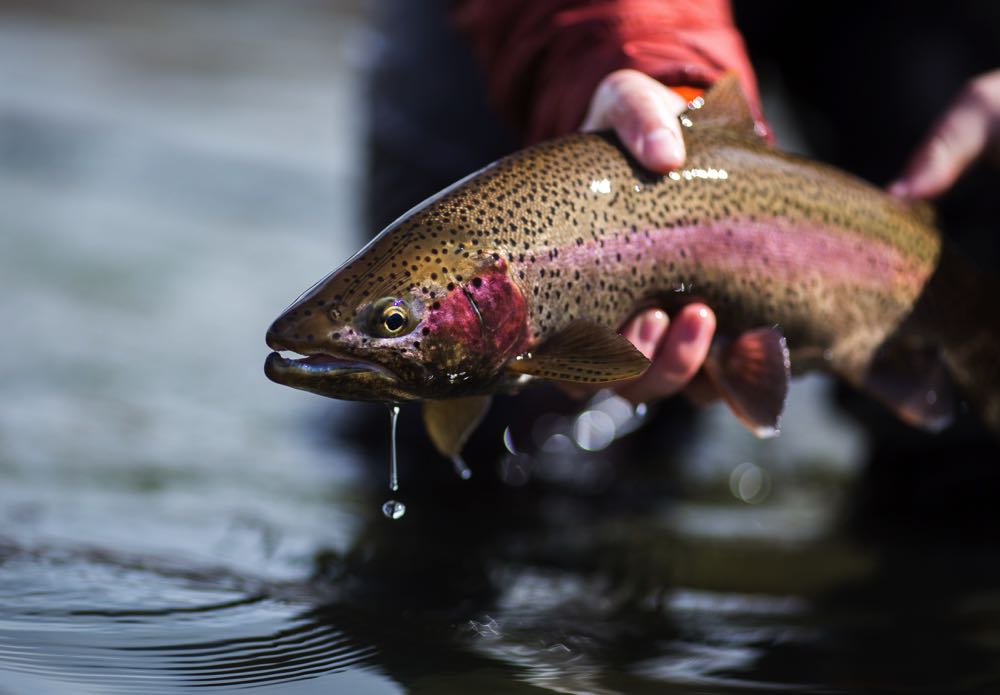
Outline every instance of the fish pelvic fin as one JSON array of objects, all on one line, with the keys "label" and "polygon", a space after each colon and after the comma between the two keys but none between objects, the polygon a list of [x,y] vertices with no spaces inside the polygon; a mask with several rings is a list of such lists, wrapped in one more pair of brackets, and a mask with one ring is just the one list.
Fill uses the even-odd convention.
[{"label": "fish pelvic fin", "polygon": [[687,113],[695,127],[722,127],[762,136],[752,112],[750,105],[741,87],[737,73],[728,71],[703,95],[701,106],[695,106],[699,103],[696,99]]},{"label": "fish pelvic fin", "polygon": [[509,362],[507,367],[510,372],[563,382],[596,384],[618,381],[640,375],[648,368],[650,362],[632,343],[609,328],[593,322],[582,320],[575,320],[567,326],[530,351],[518,356]]},{"label": "fish pelvic fin", "polygon": [[778,328],[770,327],[747,331],[733,340],[717,338],[704,365],[705,373],[740,421],[758,437],[767,438],[779,435],[781,418],[787,396],[790,378],[790,357],[784,336]]},{"label": "fish pelvic fin", "polygon": [[480,423],[489,409],[492,400],[491,396],[471,396],[455,399],[425,401],[423,405],[423,419],[426,430],[437,451],[453,461],[460,456],[462,449],[474,430]]}]

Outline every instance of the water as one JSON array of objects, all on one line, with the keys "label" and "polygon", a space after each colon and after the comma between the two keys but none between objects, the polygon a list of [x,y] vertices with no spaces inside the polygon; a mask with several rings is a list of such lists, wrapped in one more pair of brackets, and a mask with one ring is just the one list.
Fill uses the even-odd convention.
[{"label": "water", "polygon": [[458,477],[463,480],[469,480],[472,475],[472,471],[460,455],[452,456],[453,469]]},{"label": "water", "polygon": [[382,508],[383,515],[390,519],[395,520],[402,518],[405,514],[406,510],[405,504],[399,501],[391,499],[383,503]]},{"label": "water", "polygon": [[[398,421],[404,464],[392,477],[406,492],[406,517],[395,524],[385,516],[385,407],[336,403],[269,383],[261,374],[265,328],[300,288],[346,258],[357,246],[360,77],[371,30],[364,6],[311,2],[105,2],[97,3],[7,3],[0,12],[0,311],[4,332],[0,409],[0,693],[168,693],[245,689],[285,693],[992,692],[1000,680],[1000,577],[995,517],[973,513],[995,505],[994,480],[951,465],[935,478],[922,469],[870,504],[899,518],[896,524],[856,524],[855,504],[874,492],[858,466],[868,450],[855,422],[814,402],[830,385],[813,379],[797,385],[778,441],[755,441],[721,408],[695,424],[682,411],[666,419],[599,400],[580,414],[541,391],[503,400],[466,450],[477,476],[462,482],[426,445],[417,416]],[[985,499],[962,512],[947,503],[972,489]],[[906,457],[897,468],[908,476],[920,463]]]},{"label": "water", "polygon": [[389,408],[390,414],[390,455],[389,486],[390,490],[394,492],[399,489],[398,478],[397,438],[397,428],[398,418],[400,410],[399,406],[394,405]]},{"label": "water", "polygon": [[[392,492],[397,492],[399,488],[398,477],[398,463],[397,450],[398,446],[397,431],[397,426],[400,409],[398,405],[393,405],[389,407],[390,419],[390,454],[389,487]],[[391,499],[383,503],[381,508],[384,516],[393,520],[397,520],[403,517],[406,512],[405,503]]]}]

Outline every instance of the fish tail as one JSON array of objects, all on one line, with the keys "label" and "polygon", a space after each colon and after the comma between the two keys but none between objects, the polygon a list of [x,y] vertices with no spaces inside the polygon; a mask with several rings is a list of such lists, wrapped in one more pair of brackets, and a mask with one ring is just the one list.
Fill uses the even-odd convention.
[{"label": "fish tail", "polygon": [[[996,436],[1000,438],[1000,321],[984,316],[974,333],[964,341],[950,341],[943,350],[943,357],[950,374],[960,391],[987,426]],[[1000,285],[994,291],[993,297],[1000,299]],[[991,310],[998,311],[996,305]]]},{"label": "fish tail", "polygon": [[1000,438],[1000,305],[1000,281],[985,274],[953,255],[951,259],[944,259],[939,267],[948,283],[946,306],[938,306],[939,313],[948,317],[941,339],[943,361],[960,392],[991,431]]}]

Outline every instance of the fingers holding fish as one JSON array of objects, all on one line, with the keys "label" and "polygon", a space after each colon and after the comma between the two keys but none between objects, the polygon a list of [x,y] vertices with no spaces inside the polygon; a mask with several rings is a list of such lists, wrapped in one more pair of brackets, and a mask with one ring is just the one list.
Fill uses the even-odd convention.
[{"label": "fingers holding fish", "polygon": [[716,325],[715,315],[709,307],[699,302],[684,306],[671,320],[661,310],[653,310],[642,313],[628,324],[622,334],[653,362],[644,374],[618,389],[618,393],[634,403],[649,402],[672,395],[684,389],[699,371],[709,352]]},{"label": "fingers holding fish", "polygon": [[663,173],[680,166],[685,158],[685,147],[678,117],[686,108],[687,102],[681,95],[649,76],[634,70],[624,69],[610,73],[599,84],[592,98],[588,113],[580,129],[586,131],[613,128],[632,155],[644,166],[653,171]]},{"label": "fingers holding fish", "polygon": [[902,177],[889,186],[889,192],[900,197],[917,198],[933,198],[947,191],[975,160],[986,154],[1000,154],[1000,69],[973,79],[954,101],[913,155]]},{"label": "fingers holding fish", "polygon": [[645,311],[629,323],[622,334],[639,349],[648,360],[653,360],[659,345],[668,330],[670,323],[668,315],[662,310],[657,309]]}]

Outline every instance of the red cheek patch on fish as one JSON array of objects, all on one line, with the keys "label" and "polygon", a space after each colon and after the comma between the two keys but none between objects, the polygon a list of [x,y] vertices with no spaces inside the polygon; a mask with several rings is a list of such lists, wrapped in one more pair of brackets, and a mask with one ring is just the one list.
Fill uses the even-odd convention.
[{"label": "red cheek patch on fish", "polygon": [[442,299],[431,305],[424,320],[424,329],[428,335],[441,336],[460,343],[469,349],[506,358],[524,350],[526,346],[527,326],[527,306],[521,293],[508,276],[506,262],[500,259],[495,264],[451,291]]},{"label": "red cheek patch on fish", "polygon": [[465,284],[464,289],[470,302],[474,303],[475,307],[482,319],[491,348],[502,357],[509,357],[526,349],[527,331],[527,308],[526,303],[520,291],[511,280],[507,271],[507,263],[502,259],[498,259],[490,268],[481,273]]},{"label": "red cheek patch on fish", "polygon": [[423,335],[440,339],[444,338],[471,350],[482,351],[485,346],[482,328],[479,317],[460,287],[451,291],[443,298],[428,307],[424,318],[422,331]]}]

